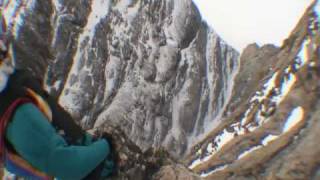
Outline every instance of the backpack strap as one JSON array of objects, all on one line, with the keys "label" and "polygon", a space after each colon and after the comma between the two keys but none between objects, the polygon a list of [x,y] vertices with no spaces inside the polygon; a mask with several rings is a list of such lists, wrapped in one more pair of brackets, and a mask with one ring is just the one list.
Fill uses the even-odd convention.
[{"label": "backpack strap", "polygon": [[24,177],[26,177],[30,179],[39,180],[53,180],[54,178],[38,170],[32,166],[26,161],[19,156],[14,153],[13,153],[8,150],[6,150],[5,153],[5,160],[4,162],[7,169],[8,170],[13,172],[19,176]]},{"label": "backpack strap", "polygon": [[52,123],[52,111],[48,103],[39,95],[31,89],[29,88],[26,89],[26,90],[29,96],[35,101],[32,102],[36,103],[36,105],[39,109],[47,118],[50,123]]},{"label": "backpack strap", "polygon": [[18,106],[22,104],[28,103],[32,103],[32,100],[28,98],[18,98],[20,99],[16,99],[8,108],[0,118],[0,156],[2,159],[3,161],[5,150],[5,132],[7,125],[10,120],[12,115],[15,111]]}]

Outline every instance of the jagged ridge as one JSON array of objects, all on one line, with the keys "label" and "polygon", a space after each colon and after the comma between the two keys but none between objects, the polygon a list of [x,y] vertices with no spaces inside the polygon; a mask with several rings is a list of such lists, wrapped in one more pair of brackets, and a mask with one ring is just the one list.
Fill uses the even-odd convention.
[{"label": "jagged ridge", "polygon": [[[319,125],[319,92],[320,68],[319,64],[320,46],[319,18],[320,6],[319,1],[314,1],[291,34],[289,38],[285,40],[280,50],[269,47],[267,51],[265,46],[259,50],[255,45],[248,46],[241,58],[241,63],[246,65],[240,68],[240,72],[236,79],[233,94],[241,96],[230,101],[229,116],[225,117],[222,124],[207,136],[203,142],[196,146],[187,161],[196,173],[200,173],[206,179],[319,179],[318,166],[319,161],[318,157],[320,152],[316,144],[318,133],[316,129]],[[243,83],[238,84],[244,77],[248,77],[247,72],[241,69],[249,69],[265,60],[269,62],[258,79],[252,81],[261,82],[257,85],[248,83],[243,92],[238,87],[244,88]],[[255,52],[251,57],[248,52]]]}]

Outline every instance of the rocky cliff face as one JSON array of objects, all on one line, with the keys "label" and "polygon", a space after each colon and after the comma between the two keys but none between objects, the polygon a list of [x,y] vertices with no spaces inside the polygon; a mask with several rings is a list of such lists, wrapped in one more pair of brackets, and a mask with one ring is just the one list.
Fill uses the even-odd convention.
[{"label": "rocky cliff face", "polygon": [[248,47],[241,56],[239,72],[236,77],[231,99],[225,112],[221,124],[210,133],[199,145],[195,146],[187,161],[191,168],[205,179],[319,179],[319,160],[320,150],[318,145],[320,102],[320,30],[320,1],[314,1],[291,34],[289,38],[285,40],[280,49],[270,45],[259,47],[254,44]]},{"label": "rocky cliff face", "polygon": [[238,68],[238,53],[220,39],[218,35],[203,22],[197,9],[191,0],[94,0],[90,1],[68,0],[54,0],[50,1],[30,0],[19,0],[15,1],[3,1],[7,20],[11,25],[16,48],[16,59],[19,66],[32,68],[37,75],[43,77],[49,91],[58,98],[61,104],[72,113],[76,120],[86,128],[100,127],[106,123],[118,126],[140,147],[145,150],[151,147],[165,146],[175,157],[181,157],[194,142],[218,124],[216,120],[222,113],[230,96],[233,78]]}]

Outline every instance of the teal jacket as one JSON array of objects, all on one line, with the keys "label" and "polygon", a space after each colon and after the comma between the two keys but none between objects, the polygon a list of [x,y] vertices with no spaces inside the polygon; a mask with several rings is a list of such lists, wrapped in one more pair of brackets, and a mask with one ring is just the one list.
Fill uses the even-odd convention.
[{"label": "teal jacket", "polygon": [[18,154],[32,165],[41,171],[46,173],[59,179],[72,180],[76,180],[84,178],[87,175],[101,163],[107,156],[110,152],[110,147],[107,141],[102,139],[92,143],[91,136],[87,134],[85,142],[83,145],[73,146],[68,145],[61,135],[58,134],[54,128],[40,110],[34,105],[29,103],[21,105],[17,108],[10,123],[8,124],[6,132],[6,137]]}]

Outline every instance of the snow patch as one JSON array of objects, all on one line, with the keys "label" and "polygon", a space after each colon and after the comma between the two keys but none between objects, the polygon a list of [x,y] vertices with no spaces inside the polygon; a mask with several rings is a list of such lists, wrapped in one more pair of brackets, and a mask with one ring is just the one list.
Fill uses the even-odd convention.
[{"label": "snow patch", "polygon": [[[207,161],[211,159],[223,146],[229,142],[235,137],[235,133],[233,132],[231,133],[226,130],[225,130],[215,138],[214,143],[209,143],[206,149],[207,151],[205,152],[209,154],[208,155],[202,158],[199,158],[193,161],[189,167],[191,169],[192,169],[197,166],[197,165]],[[201,152],[200,156],[202,154],[202,150]]]},{"label": "snow patch", "polygon": [[270,134],[264,138],[263,139],[261,143],[264,146],[256,146],[245,152],[239,155],[238,159],[240,159],[254,151],[268,145],[271,142],[277,139],[283,135],[287,132],[288,132],[300,122],[303,120],[304,112],[303,108],[301,107],[296,107],[291,113],[283,127],[282,134],[278,136],[279,135],[274,135]]},{"label": "snow patch", "polygon": [[250,102],[251,104],[250,108],[246,111],[244,118],[241,121],[242,126],[246,121],[248,117],[248,116],[252,111],[253,107],[258,105],[255,103],[261,103],[266,99],[271,102],[270,103],[267,107],[263,106],[259,109],[255,116],[255,122],[259,124],[257,125],[259,126],[251,128],[250,131],[255,129],[260,126],[263,121],[267,120],[267,117],[263,116],[262,117],[262,112],[267,113],[267,114],[273,111],[276,106],[279,105],[288,94],[290,92],[294,85],[297,80],[295,75],[291,72],[291,67],[289,67],[285,69],[283,78],[282,76],[281,84],[278,88],[276,85],[276,80],[278,79],[279,73],[280,72],[277,72],[264,84],[263,89],[265,90],[256,92],[255,96],[251,98]]},{"label": "snow patch", "polygon": [[272,96],[272,100],[278,104],[282,101],[285,96],[289,93],[296,81],[296,78],[294,74],[290,73],[290,67],[289,67],[284,71],[287,72],[283,81],[280,86],[281,87],[276,87],[275,80],[278,78],[279,72],[274,73],[272,77],[263,85],[263,89],[265,89],[261,92],[256,92],[256,95],[249,101],[252,103],[256,101],[260,103],[265,99],[267,99],[271,92],[275,90],[277,94],[274,96]]},{"label": "snow patch", "polygon": [[297,107],[291,112],[289,117],[284,126],[282,132],[282,134],[278,136],[279,135],[274,135],[270,134],[264,138],[263,137],[262,143],[261,141],[262,146],[256,146],[251,148],[250,150],[246,151],[239,155],[238,159],[240,159],[246,156],[252,152],[258,149],[260,149],[264,146],[266,146],[271,142],[277,139],[287,132],[288,132],[296,125],[303,120],[303,118],[304,112],[302,107]]},{"label": "snow patch", "polygon": [[242,153],[238,156],[238,159],[240,159],[255,151],[259,149],[261,149],[262,146],[255,146],[246,151]]},{"label": "snow patch", "polygon": [[214,152],[214,147],[212,143],[209,143],[207,147],[207,152],[211,153]]},{"label": "snow patch", "polygon": [[94,0],[91,5],[91,12],[88,18],[87,24],[86,25],[84,29],[84,31],[81,35],[79,39],[79,42],[81,42],[87,37],[89,37],[89,42],[91,42],[93,37],[95,33],[96,27],[100,22],[103,19],[108,15],[110,6],[110,0]]},{"label": "snow patch", "polygon": [[202,149],[199,149],[196,154],[199,155],[203,154],[202,153]]},{"label": "snow patch", "polygon": [[113,9],[120,11],[122,14],[126,9],[127,11],[128,6],[132,3],[132,0],[120,0]]},{"label": "snow patch", "polygon": [[244,128],[242,127],[240,123],[236,123],[230,126],[233,128],[234,128],[235,132],[235,134],[240,135],[246,134],[245,133]]},{"label": "snow patch", "polygon": [[[250,101],[251,103],[256,101],[261,102],[262,102],[263,99],[267,98],[267,96],[271,90],[272,90],[276,87],[275,83],[275,79],[276,81],[278,74],[279,76],[279,72],[275,72],[277,73],[274,73],[272,77],[263,85],[263,89],[265,89],[261,92],[256,92],[256,94]],[[247,115],[249,113],[248,111]]]},{"label": "snow patch", "polygon": [[216,152],[220,150],[223,146],[229,142],[235,137],[234,133],[231,133],[229,132],[225,129],[223,132],[223,133],[216,137],[216,141],[217,147],[216,145],[215,150]]},{"label": "snow patch", "polygon": [[271,135],[266,136],[262,141],[262,145],[265,146],[266,146],[270,143],[269,142],[273,141],[278,138],[279,138],[279,136],[273,135],[269,134]]},{"label": "snow patch", "polygon": [[127,18],[130,24],[131,24],[132,21],[139,11],[139,7],[140,7],[139,3],[135,3],[137,4],[135,6],[131,8],[131,7],[128,8],[126,14],[127,14]]},{"label": "snow patch", "polygon": [[192,169],[204,162],[204,161],[199,158],[195,160],[191,163],[192,164],[187,167],[190,169]]},{"label": "snow patch", "polygon": [[310,38],[307,38],[303,43],[300,50],[298,54],[298,56],[301,62],[301,66],[302,66],[310,60],[310,56],[308,50],[308,48],[311,42]]},{"label": "snow patch", "polygon": [[203,173],[199,176],[203,177],[206,177],[216,172],[221,171],[227,168],[228,166],[229,165],[224,165],[222,166],[221,166],[217,168],[216,168],[213,170],[209,172]]},{"label": "snow patch", "polygon": [[113,8],[113,10],[117,10],[118,11],[122,14],[123,14],[123,17],[127,19],[129,23],[127,24],[131,25],[132,20],[135,18],[139,10],[140,5],[141,4],[137,2],[133,7],[132,5],[133,1],[131,0],[120,0]]},{"label": "snow patch", "polygon": [[284,125],[283,129],[283,133],[285,133],[289,131],[294,127],[300,122],[303,120],[304,114],[304,109],[302,107],[298,107],[294,109],[290,114],[290,115],[287,120],[285,124]]},{"label": "snow patch", "polygon": [[291,73],[289,74],[287,74],[285,78],[283,83],[281,84],[280,89],[280,93],[276,96],[272,99],[277,103],[275,104],[279,104],[284,98],[291,90],[296,81],[297,80],[295,75]]}]

